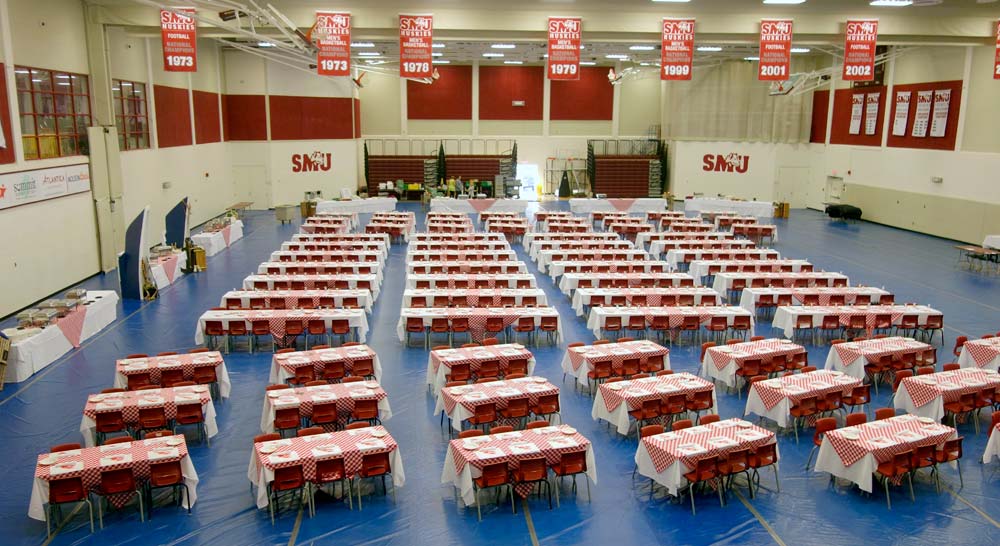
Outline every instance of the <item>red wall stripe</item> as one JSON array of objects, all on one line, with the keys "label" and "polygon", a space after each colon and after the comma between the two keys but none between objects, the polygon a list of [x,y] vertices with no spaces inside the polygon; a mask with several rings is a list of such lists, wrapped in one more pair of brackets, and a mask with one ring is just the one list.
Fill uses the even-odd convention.
[{"label": "red wall stripe", "polygon": [[219,122],[219,102],[217,93],[194,90],[193,95],[195,126],[195,141],[197,144],[221,142],[221,130]]},{"label": "red wall stripe", "polygon": [[407,80],[407,119],[422,120],[472,120],[472,66],[437,66],[440,78],[430,85]]},{"label": "red wall stripe", "polygon": [[347,139],[353,138],[355,123],[352,113],[355,109],[352,103],[354,98],[319,97],[269,96],[270,109],[271,140]]},{"label": "red wall stripe", "polygon": [[261,95],[223,95],[223,105],[225,140],[230,141],[262,141],[267,139],[265,97]]},{"label": "red wall stripe", "polygon": [[829,90],[820,90],[813,93],[812,120],[811,125],[810,142],[813,143],[825,144],[828,113],[829,109]]},{"label": "red wall stripe", "polygon": [[607,69],[595,67],[581,67],[580,79],[575,81],[552,81],[550,91],[550,120],[612,120],[613,114],[613,88],[607,79]]},{"label": "red wall stripe", "polygon": [[[544,75],[544,67],[536,67],[482,66],[479,73],[479,119],[484,120],[541,120],[543,116]],[[512,101],[524,101],[524,106],[518,107],[512,106]]]},{"label": "red wall stripe", "polygon": [[[887,140],[887,146],[892,147],[946,150],[954,150],[956,145],[958,119],[961,108],[962,81],[949,81],[901,85],[894,86],[890,122],[890,133]],[[915,117],[917,91],[947,90],[951,89],[951,99],[948,112],[948,120],[944,137],[929,137],[930,128],[928,125],[928,136],[921,138],[911,137],[912,128]],[[892,136],[891,131],[891,126],[895,113],[895,95],[896,91],[908,91],[912,92],[908,118],[906,136]],[[933,120],[933,106],[931,114]]]},{"label": "red wall stripe", "polygon": [[[831,144],[867,146],[881,146],[882,136],[882,125],[886,110],[885,106],[887,101],[886,90],[884,86],[855,89],[844,89],[836,90],[834,98],[834,110],[831,131]],[[874,135],[864,135],[864,117],[859,134],[853,135],[849,133],[852,110],[852,96],[857,93],[866,95],[875,92],[880,92],[880,99],[876,125],[876,131]]]},{"label": "red wall stripe", "polygon": [[361,108],[360,99],[354,99],[354,132],[353,136],[356,138],[360,138],[362,133],[361,122]]},{"label": "red wall stripe", "polygon": [[154,85],[155,111],[157,126],[157,132],[158,144],[161,148],[192,145],[190,105],[187,89],[158,85]]},{"label": "red wall stripe", "polygon": [[3,63],[0,63],[0,120],[3,126],[3,134],[6,147],[0,149],[0,164],[7,164],[15,162],[15,145],[20,146],[20,143],[14,143],[13,138],[11,124],[11,106],[8,101],[8,97],[6,83],[6,71]]}]

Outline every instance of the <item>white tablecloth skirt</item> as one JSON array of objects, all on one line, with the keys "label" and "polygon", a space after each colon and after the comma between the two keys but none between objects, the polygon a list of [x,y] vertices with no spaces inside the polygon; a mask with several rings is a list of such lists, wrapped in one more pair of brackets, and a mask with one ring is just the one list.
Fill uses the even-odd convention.
[{"label": "white tablecloth skirt", "polygon": [[[428,355],[428,361],[426,373],[426,381],[438,399],[434,414],[436,414],[443,410],[443,405],[440,395],[441,390],[447,382],[446,376],[451,369],[443,364],[438,365],[437,373],[434,371],[432,358]],[[528,376],[533,375],[535,364],[535,360],[533,356],[528,359]]]},{"label": "white tablecloth skirt", "polygon": [[[56,325],[49,325],[33,336],[13,343],[9,356],[8,367],[6,371],[6,381],[12,383],[22,382],[43,369],[74,348],[73,344],[64,332]],[[94,302],[86,306],[86,311],[79,337],[79,344],[96,334],[115,320],[117,316],[118,293],[111,291],[89,291],[87,300]]]},{"label": "white tablecloth skirt", "polygon": [[715,364],[711,356],[707,353],[700,367],[698,375],[703,378],[711,380],[714,382],[722,381],[727,387],[736,387],[736,371],[738,368],[735,360],[730,360],[723,369],[719,369]]},{"label": "white tablecloth skirt", "polygon": [[838,371],[855,378],[865,380],[866,374],[864,367],[868,362],[864,356],[860,356],[852,362],[844,364],[837,350],[836,351],[832,346],[828,352],[826,361],[824,367],[825,370]]},{"label": "white tablecloth skirt", "polygon": [[679,458],[661,472],[657,472],[655,465],[652,460],[644,443],[640,442],[635,455],[635,462],[637,466],[639,474],[653,480],[668,490],[670,494],[677,495],[680,489],[686,486],[688,482],[683,474],[692,470],[684,465]]},{"label": "white tablecloth skirt", "polygon": [[[213,402],[210,398],[207,403],[202,405],[202,409],[205,420],[206,433],[209,438],[216,436],[218,432],[218,428],[216,420],[216,413]],[[95,437],[96,421],[85,415],[83,415],[80,426],[80,431],[84,441],[84,447],[95,447]]]},{"label": "white tablecloth skirt", "polygon": [[752,414],[767,418],[775,422],[782,428],[787,427],[790,423],[790,416],[791,400],[787,397],[783,397],[781,401],[770,409],[767,408],[755,389],[751,388],[748,392],[747,402],[745,407],[744,416]]},{"label": "white tablecloth skirt", "polygon": [[[271,433],[275,432],[274,428],[275,408],[273,404],[265,400],[263,406],[260,425],[260,429],[262,433]],[[387,396],[378,401],[379,420],[383,422],[387,421],[392,417],[392,413],[388,396]]]},{"label": "white tablecloth skirt", "polygon": [[[268,499],[267,484],[273,481],[274,476],[273,472],[265,467],[258,466],[257,462],[256,451],[251,449],[250,461],[248,467],[248,478],[252,484],[256,485],[257,489],[256,494],[256,504],[259,509],[266,509],[268,505]],[[389,453],[391,472],[394,487],[402,487],[406,482],[405,474],[399,447],[398,444],[396,449]]]},{"label": "white tablecloth skirt", "polygon": [[[448,416],[453,429],[457,432],[461,432],[464,421],[474,416],[465,406],[460,403],[456,402],[451,414]],[[447,414],[444,404],[443,396],[439,387],[437,390],[436,403],[433,415],[437,415],[441,413]],[[529,371],[529,377],[532,373],[534,368],[534,360],[530,359],[528,367]],[[440,366],[439,370],[446,367]]]},{"label": "white tablecloth skirt", "polygon": [[[610,316],[617,316],[622,318],[622,332],[627,332],[626,328],[630,315],[628,307],[616,308],[606,307],[592,308],[586,327],[591,330],[597,339],[603,339],[603,328],[605,323],[605,319]],[[736,313],[726,313],[727,323],[730,327],[733,324]],[[748,337],[754,336],[755,328],[755,320],[751,315],[751,325]],[[710,320],[702,323],[703,328],[710,323]],[[647,321],[647,327],[650,325]]]},{"label": "white tablecloth skirt", "polygon": [[485,211],[494,212],[509,212],[524,213],[530,201],[514,199],[459,199],[438,197],[431,200],[430,207],[431,212],[456,212],[474,214]]},{"label": "white tablecloth skirt", "polygon": [[[227,398],[230,396],[231,388],[231,383],[225,363],[224,362],[216,366],[216,374],[219,386],[219,393],[222,398]],[[113,386],[117,388],[127,388],[127,376],[120,373],[115,373],[114,383]]]},{"label": "white tablecloth skirt", "polygon": [[[41,521],[45,521],[45,509],[49,496],[49,482],[45,480],[36,478],[33,482],[28,514],[30,518]],[[190,453],[180,460],[184,484],[187,486],[190,497],[183,496],[182,507],[187,508],[194,505],[197,500],[197,486],[199,482],[199,478],[192,462]]]},{"label": "white tablecloth skirt", "polygon": [[[597,389],[592,409],[592,418],[595,420],[603,420],[616,426],[617,432],[623,436],[627,436],[631,425],[629,417],[629,408],[627,402],[624,401],[620,404],[612,411],[608,411],[601,389]],[[708,413],[717,414],[717,408],[716,393],[714,389],[712,390],[713,406],[708,411]]]},{"label": "white tablecloth skirt", "polygon": [[[811,316],[813,327],[820,327],[824,315],[836,314],[836,311],[818,311],[809,306],[781,306],[776,310],[772,324],[772,328],[781,330],[787,338],[791,338],[794,333],[797,320],[797,317],[804,315]],[[926,306],[914,306],[907,310],[906,314],[917,315],[919,325],[924,325],[927,321],[927,317],[933,314],[938,314],[940,313]],[[897,319],[893,324],[899,324]],[[847,370],[841,370],[847,372]]]},{"label": "white tablecloth skirt", "polygon": [[[474,506],[476,501],[476,495],[473,486],[473,480],[481,475],[481,471],[469,462],[463,466],[461,473],[457,473],[451,446],[449,444],[446,448],[446,454],[441,479],[441,484],[450,484],[457,488],[463,501],[466,506]],[[592,443],[586,449],[587,476],[595,485],[597,484],[596,467]]]},{"label": "white tablecloth skirt", "polygon": [[983,247],[998,249],[1000,249],[1000,235],[989,235],[984,238]]},{"label": "white tablecloth skirt", "polygon": [[365,199],[355,199],[347,201],[337,201],[333,200],[317,202],[316,209],[317,213],[324,212],[369,213],[395,211],[397,201],[395,198],[387,197],[373,197]]},{"label": "white tablecloth skirt", "polygon": [[984,464],[988,464],[995,458],[1000,459],[1000,433],[995,432],[990,435],[982,460]]},{"label": "white tablecloth skirt", "polygon": [[150,267],[154,282],[158,290],[162,290],[177,280],[184,274],[182,270],[186,268],[186,252],[179,252],[175,254],[176,259],[164,260],[155,260],[151,262]]},{"label": "white tablecloth skirt", "polygon": [[[958,362],[962,368],[975,368],[979,367],[966,348],[964,346],[959,357]],[[981,369],[1000,370],[1000,355],[999,355],[982,367]]]},{"label": "white tablecloth skirt", "polygon": [[[346,319],[349,321],[349,327],[356,330],[357,334],[357,341],[364,343],[366,338],[369,326],[366,314],[363,309],[358,309],[356,313],[345,314],[341,316],[323,316],[319,315],[305,316],[297,316],[291,318],[299,318],[305,320],[318,319],[323,318],[326,329],[329,331],[333,320]],[[196,329],[195,336],[195,343],[198,345],[203,345],[205,341],[204,332],[206,318],[203,314],[199,319]],[[249,331],[251,319],[233,318],[209,316],[206,320],[220,320],[228,331],[230,321],[238,320],[246,322]],[[261,317],[260,320],[266,319],[266,317]]]},{"label": "white tablecloth skirt", "polygon": [[207,256],[213,256],[233,243],[243,237],[243,223],[239,219],[230,224],[229,229],[229,240],[228,244],[222,231],[212,232],[202,232],[191,237],[193,243],[204,248]]},{"label": "white tablecloth skirt", "polygon": [[[288,372],[281,366],[273,362],[269,378],[269,384],[283,384],[286,380],[294,377],[294,374]],[[380,381],[382,376],[382,368],[378,355],[373,354],[373,369],[376,381]]]},{"label": "white tablecloth skirt", "polygon": [[[401,316],[397,324],[397,337],[402,343],[406,343],[406,317]],[[562,328],[563,330],[562,320],[559,320],[557,329],[555,333],[555,339],[557,344],[561,344],[563,340]],[[533,316],[536,329],[536,336],[541,334],[538,328],[544,315],[537,314]],[[438,318],[440,317],[423,316],[425,329],[430,327],[433,318]],[[558,314],[545,314],[544,317],[553,316],[558,316]],[[450,317],[451,320],[457,317],[455,316]],[[511,325],[517,325],[516,321]],[[504,315],[497,315],[503,318]]]},{"label": "white tablecloth skirt", "polygon": [[720,211],[733,212],[747,216],[764,217],[768,218],[773,217],[773,212],[774,206],[772,202],[756,201],[735,201],[726,199],[708,198],[692,198],[685,200],[685,212]]},{"label": "white tablecloth skirt", "polygon": [[933,419],[939,423],[945,414],[943,396],[937,396],[929,402],[919,407],[915,405],[906,386],[908,382],[901,382],[899,388],[893,398],[893,404],[895,409],[903,409],[909,414]]},{"label": "white tablecloth skirt", "polygon": [[666,199],[658,198],[639,198],[631,199],[627,198],[595,199],[574,198],[576,199],[570,199],[570,208],[572,212],[577,213],[606,212],[616,211],[625,212],[652,212],[663,211],[667,209],[667,203]]}]

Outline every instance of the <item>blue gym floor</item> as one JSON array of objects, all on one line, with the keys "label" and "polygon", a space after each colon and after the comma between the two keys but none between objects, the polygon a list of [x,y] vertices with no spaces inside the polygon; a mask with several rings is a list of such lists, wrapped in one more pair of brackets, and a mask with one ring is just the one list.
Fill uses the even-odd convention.
[{"label": "blue gym floor", "polygon": [[[105,528],[90,535],[84,512],[62,527],[52,544],[202,544],[225,545],[278,544],[553,544],[890,544],[905,543],[1000,544],[1000,476],[994,476],[998,464],[981,465],[987,435],[976,436],[970,423],[959,427],[965,438],[964,489],[951,469],[943,470],[944,491],[939,495],[925,473],[915,480],[916,503],[910,502],[903,488],[893,488],[893,510],[888,512],[882,492],[864,496],[854,486],[829,487],[827,477],[803,469],[811,444],[808,432],[798,446],[789,435],[779,438],[781,493],[773,492],[773,473],[763,471],[761,495],[751,501],[745,487],[732,494],[724,508],[713,495],[697,496],[698,514],[692,517],[688,504],[671,502],[659,490],[651,500],[647,480],[631,478],[636,440],[622,438],[590,418],[592,398],[563,383],[562,417],[593,441],[599,477],[589,501],[583,487],[576,499],[564,488],[561,508],[549,510],[545,500],[533,498],[513,516],[508,508],[484,507],[483,522],[477,522],[476,512],[457,505],[450,486],[439,483],[448,435],[440,426],[424,381],[427,351],[402,348],[395,331],[404,284],[404,245],[392,247],[381,293],[374,310],[368,342],[379,354],[394,416],[386,424],[401,448],[407,479],[395,502],[378,494],[365,498],[363,513],[330,501],[318,503],[316,518],[289,510],[272,526],[265,511],[257,511],[246,476],[252,438],[256,433],[272,355],[235,353],[226,358],[233,386],[231,399],[217,406],[220,432],[209,447],[191,444],[190,453],[201,479],[192,515],[167,504],[154,510],[152,520],[141,524],[134,508],[106,515]],[[245,238],[209,260],[208,272],[185,276],[150,303],[123,302],[117,322],[25,383],[8,385],[0,395],[0,434],[4,462],[0,475],[5,492],[0,499],[0,545],[32,545],[46,543],[45,524],[26,517],[36,455],[59,443],[80,441],[78,429],[86,395],[112,385],[115,359],[130,353],[190,349],[197,317],[251,272],[298,229],[298,224],[277,225],[271,213],[250,213]],[[834,223],[818,212],[794,210],[790,220],[778,220],[780,241],[774,246],[786,257],[810,259],[819,268],[846,273],[854,283],[887,287],[898,299],[929,304],[945,312],[945,340],[938,359],[947,363],[956,335],[976,336],[1000,330],[1000,279],[957,269],[952,242],[867,223]],[[539,285],[562,314],[565,342],[594,339],[549,278],[539,274]],[[559,382],[562,346],[536,349],[537,373]],[[696,371],[698,348],[685,346],[673,349],[670,362],[676,371]],[[720,390],[719,403],[723,418],[743,415],[743,402]],[[81,284],[90,289],[116,287],[114,277],[98,276]],[[828,347],[811,348],[810,361],[823,365]],[[422,226],[419,204],[401,204],[400,209],[416,211]],[[566,202],[543,203],[545,209],[566,209]],[[872,407],[887,406],[886,388]],[[520,256],[536,274],[534,265],[516,244]],[[763,322],[756,332],[768,336],[771,327]]]}]

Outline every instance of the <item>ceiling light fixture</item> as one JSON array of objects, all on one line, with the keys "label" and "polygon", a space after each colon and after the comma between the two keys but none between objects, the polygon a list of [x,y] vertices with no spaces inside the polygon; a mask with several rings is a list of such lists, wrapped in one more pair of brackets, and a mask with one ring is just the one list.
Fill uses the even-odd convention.
[{"label": "ceiling light fixture", "polygon": [[699,46],[701,47],[697,47],[697,51],[702,52],[719,52],[723,50],[723,48],[718,46]]},{"label": "ceiling light fixture", "polygon": [[782,4],[787,5],[802,4],[807,0],[763,0],[763,4]]},{"label": "ceiling light fixture", "polygon": [[809,48],[798,47],[794,47],[790,49],[791,54],[792,53],[808,53],[812,50]]},{"label": "ceiling light fixture", "polygon": [[870,3],[871,6],[878,7],[904,7],[909,6],[913,4],[913,0],[872,0]]},{"label": "ceiling light fixture", "polygon": [[448,60],[438,59],[432,61],[432,64],[450,64],[450,61]]},{"label": "ceiling light fixture", "polygon": [[634,45],[629,47],[629,50],[634,51],[651,51],[655,49],[655,46],[647,45]]},{"label": "ceiling light fixture", "polygon": [[375,44],[371,42],[353,42],[350,47],[359,48],[371,48],[375,47]]},{"label": "ceiling light fixture", "polygon": [[433,43],[432,46],[434,48],[444,48],[446,47],[444,43]]},{"label": "ceiling light fixture", "polygon": [[381,56],[381,53],[377,52],[361,52],[357,55],[363,57],[377,57]]},{"label": "ceiling light fixture", "polygon": [[628,55],[620,54],[609,54],[604,57],[608,59],[622,60],[626,60],[629,58]]},{"label": "ceiling light fixture", "polygon": [[506,60],[505,59],[504,64],[509,65],[519,65],[523,64],[523,61],[513,60]]},{"label": "ceiling light fixture", "polygon": [[583,66],[595,66],[596,64],[596,62],[590,61],[581,61],[579,64]]},{"label": "ceiling light fixture", "polygon": [[757,56],[748,56],[743,58],[746,61],[759,61],[759,57]]},{"label": "ceiling light fixture", "polygon": [[504,57],[504,53],[494,53],[488,52],[482,54],[483,57],[492,58],[500,58]]},{"label": "ceiling light fixture", "polygon": [[657,3],[686,3],[690,1],[691,0],[652,0],[652,2]]},{"label": "ceiling light fixture", "polygon": [[498,44],[492,44],[491,47],[493,49],[515,49],[517,45],[513,44],[500,43]]}]

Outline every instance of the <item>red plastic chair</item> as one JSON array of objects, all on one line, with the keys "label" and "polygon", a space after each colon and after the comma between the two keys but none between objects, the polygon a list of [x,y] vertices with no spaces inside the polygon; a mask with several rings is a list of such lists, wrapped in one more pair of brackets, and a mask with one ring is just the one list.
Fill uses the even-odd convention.
[{"label": "red plastic chair", "polygon": [[813,440],[814,445],[809,453],[805,467],[807,471],[814,453],[821,447],[824,434],[837,428],[837,421],[835,417],[824,417],[816,420],[815,425]]},{"label": "red plastic chair", "polygon": [[[358,474],[359,487],[358,488],[358,499],[359,511],[362,507],[360,482],[364,479],[381,478],[383,493],[384,494],[386,490],[385,476],[391,475],[391,465],[388,453],[376,453],[362,456],[362,464]],[[395,486],[392,490],[393,501],[395,504]]]},{"label": "red plastic chair", "polygon": [[905,476],[908,479],[911,501],[915,501],[912,484],[912,451],[905,451],[896,454],[888,461],[880,463],[877,468],[875,474],[883,483],[885,489],[888,509],[891,510],[891,501],[889,493],[889,482]]},{"label": "red plastic chair", "polygon": [[176,433],[177,426],[187,426],[194,425],[198,427],[199,438],[205,441],[206,445],[210,447],[210,441],[208,434],[202,407],[200,403],[188,403],[186,404],[178,404],[176,407],[176,414],[174,420],[173,432]]},{"label": "red plastic chair", "polygon": [[289,467],[283,467],[274,469],[274,479],[267,484],[269,514],[273,526],[276,513],[280,512],[281,496],[291,496],[295,502],[290,506],[296,507],[301,504],[302,495],[306,488],[306,484],[301,464]]},{"label": "red plastic chair", "polygon": [[52,538],[52,512],[55,508],[61,515],[61,505],[68,504],[84,503],[88,508],[91,534],[94,532],[93,517],[93,507],[90,501],[87,491],[84,487],[80,476],[75,478],[56,479],[48,482],[49,488],[49,495],[46,507],[46,513],[47,537]]},{"label": "red plastic chair", "polygon": [[511,501],[512,513],[516,513],[514,502],[514,494],[511,480],[511,476],[506,462],[496,464],[488,465],[482,468],[482,472],[480,477],[474,479],[473,484],[476,497],[477,513],[479,521],[482,521],[481,512],[481,505],[480,492],[486,489],[507,487]]},{"label": "red plastic chair", "polygon": [[[179,461],[164,463],[150,463],[150,475],[146,486],[147,502],[148,511],[147,516],[151,519],[152,510],[154,506],[153,492],[158,489],[167,488],[171,488],[171,497],[178,500],[185,499],[188,505],[187,508],[189,515],[191,511],[190,502],[190,493],[185,483],[181,465]],[[178,498],[181,491],[185,492],[183,497]]]},{"label": "red plastic chair", "polygon": [[127,468],[102,472],[100,478],[98,485],[91,489],[91,493],[99,497],[98,502],[98,513],[100,528],[103,529],[103,504],[102,499],[113,495],[118,495],[135,493],[138,500],[138,507],[140,515],[140,520],[144,522],[143,495],[135,478],[132,468]]},{"label": "red plastic chair", "polygon": [[691,504],[692,514],[696,514],[694,498],[694,490],[696,486],[702,483],[713,483],[718,493],[720,502],[720,506],[724,506],[722,485],[719,481],[719,475],[718,460],[714,457],[708,457],[698,460],[694,470],[683,475],[689,483],[688,490]]}]

